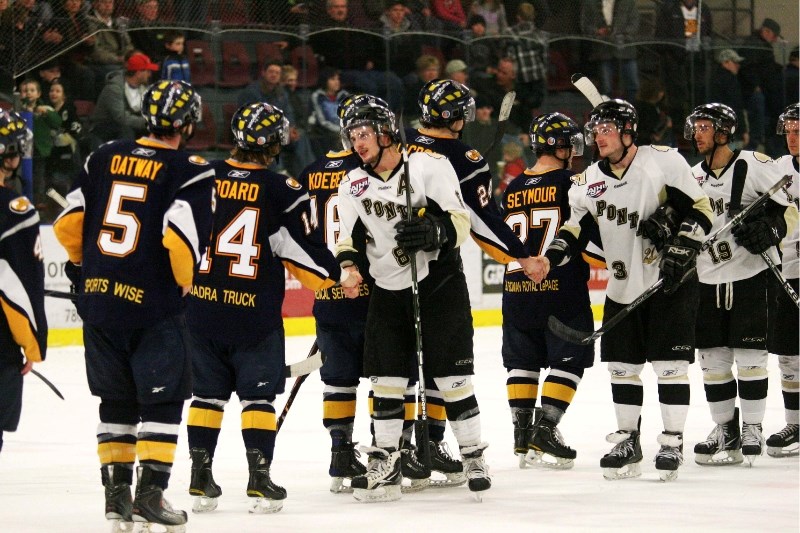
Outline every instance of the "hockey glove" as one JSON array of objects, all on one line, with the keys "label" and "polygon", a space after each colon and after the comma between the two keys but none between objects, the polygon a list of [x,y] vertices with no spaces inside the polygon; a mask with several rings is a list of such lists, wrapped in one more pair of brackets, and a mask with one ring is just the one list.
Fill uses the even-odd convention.
[{"label": "hockey glove", "polygon": [[414,253],[420,250],[427,251],[433,251],[442,247],[448,240],[445,225],[438,217],[423,211],[421,216],[413,218],[409,221],[403,220],[394,225],[397,232],[395,239],[404,252],[408,254]]},{"label": "hockey glove", "polygon": [[659,265],[664,281],[664,294],[671,294],[692,274],[695,269],[697,256],[701,246],[701,243],[687,237],[680,236],[673,239],[666,245]]},{"label": "hockey glove", "polygon": [[652,242],[657,251],[662,251],[664,247],[672,238],[676,234],[678,226],[677,213],[667,202],[658,208],[649,218],[641,223],[641,228],[644,236]]},{"label": "hockey glove", "polygon": [[67,277],[71,282],[70,293],[77,294],[80,286],[82,271],[81,265],[77,265],[70,261],[66,261],[64,268],[64,272]]},{"label": "hockey glove", "polygon": [[782,217],[776,219],[774,225],[770,225],[767,219],[761,218],[740,224],[732,230],[736,243],[745,248],[752,254],[759,255],[767,250],[771,247],[779,244],[786,233],[787,229],[785,221]]}]

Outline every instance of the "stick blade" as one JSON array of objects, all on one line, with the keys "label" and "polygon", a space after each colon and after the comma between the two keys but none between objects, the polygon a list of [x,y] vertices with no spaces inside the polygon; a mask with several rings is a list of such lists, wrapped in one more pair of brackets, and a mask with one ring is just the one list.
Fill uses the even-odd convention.
[{"label": "stick blade", "polygon": [[316,353],[299,362],[286,366],[285,371],[285,375],[287,378],[304,376],[320,368],[323,364],[325,359],[321,351],[317,351]]},{"label": "stick blade", "polygon": [[516,91],[509,91],[503,98],[499,112],[499,116],[498,121],[501,122],[508,120],[513,105],[516,97]]},{"label": "stick blade", "polygon": [[548,329],[557,337],[568,342],[579,345],[589,345],[593,340],[593,332],[585,332],[577,330],[568,326],[551,314],[548,318]]}]

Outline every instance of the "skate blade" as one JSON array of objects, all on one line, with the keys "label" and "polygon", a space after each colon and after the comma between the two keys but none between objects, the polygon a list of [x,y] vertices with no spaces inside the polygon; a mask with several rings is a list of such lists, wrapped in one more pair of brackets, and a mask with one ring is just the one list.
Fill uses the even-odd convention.
[{"label": "skate blade", "polygon": [[204,496],[194,496],[193,499],[192,512],[197,513],[202,513],[214,511],[218,505],[218,498],[211,498]]},{"label": "skate blade", "polygon": [[791,457],[796,456],[800,454],[800,443],[794,443],[786,447],[767,447],[767,454],[772,457],[776,458],[780,458]]},{"label": "skate blade", "polygon": [[659,470],[659,477],[662,482],[670,482],[676,480],[678,477],[678,470]]},{"label": "skate blade", "polygon": [[478,491],[472,491],[472,495],[476,502],[481,503],[482,503],[484,493],[488,491],[488,487],[487,489]]},{"label": "skate blade", "polygon": [[641,476],[641,465],[639,461],[635,463],[631,463],[620,468],[603,468],[603,477],[607,480],[612,481],[616,480],[637,478]]},{"label": "skate blade", "polygon": [[400,499],[402,494],[400,485],[386,485],[381,487],[373,489],[354,489],[353,495],[356,500],[363,503],[372,503],[396,501]]},{"label": "skate blade", "polygon": [[186,528],[185,524],[177,525],[166,525],[149,522],[140,522],[136,523],[141,527],[135,531],[139,533],[186,533]]},{"label": "skate blade", "polygon": [[[467,483],[467,477],[463,472],[453,473],[448,473],[433,471],[432,476],[430,479],[430,488],[435,488],[439,489],[444,488],[449,488],[461,486]],[[438,475],[443,475],[445,478],[438,477]]]},{"label": "skate blade", "polygon": [[[403,494],[419,492],[427,488],[430,484],[430,478],[420,479],[415,479],[403,478],[403,484],[401,484],[401,491]],[[408,484],[404,483],[408,482]]]},{"label": "skate blade", "polygon": [[332,477],[331,482],[329,488],[330,492],[335,494],[346,493],[352,493],[353,489],[349,485],[345,484],[344,480],[349,478],[336,477]]},{"label": "skate blade", "polygon": [[566,470],[571,468],[575,465],[573,459],[559,457],[539,451],[531,450],[530,449],[524,459],[526,464],[533,467],[541,467],[558,470]]},{"label": "skate blade", "polygon": [[761,456],[761,454],[756,455],[754,454],[752,455],[743,455],[744,459],[747,461],[747,465],[748,467],[752,467],[757,458]]},{"label": "skate blade", "polygon": [[741,450],[725,450],[712,455],[695,453],[695,461],[698,465],[705,466],[720,466],[737,465],[742,463],[744,459]]},{"label": "skate blade", "polygon": [[515,455],[517,455],[518,459],[518,465],[520,469],[526,469],[532,466],[528,463],[526,453],[516,453],[515,451]]},{"label": "skate blade", "polygon": [[283,508],[283,500],[277,500],[261,497],[256,498],[252,498],[253,501],[250,502],[249,512],[253,514],[270,514],[278,512]]},{"label": "skate blade", "polygon": [[114,518],[110,519],[111,529],[111,533],[125,533],[132,532],[135,526],[132,521],[125,521],[120,518]]}]

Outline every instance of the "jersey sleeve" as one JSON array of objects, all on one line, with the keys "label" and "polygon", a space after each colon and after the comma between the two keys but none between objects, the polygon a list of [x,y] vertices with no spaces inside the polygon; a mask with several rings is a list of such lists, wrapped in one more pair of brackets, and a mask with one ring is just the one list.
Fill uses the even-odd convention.
[{"label": "jersey sleeve", "polygon": [[425,184],[425,194],[429,203],[434,202],[443,213],[448,213],[449,217],[445,221],[449,241],[453,243],[453,247],[458,247],[465,241],[470,231],[470,216],[462,197],[457,176],[450,162],[443,156],[436,154],[417,153],[412,155],[417,159],[416,169],[410,169],[412,176],[415,170],[430,177]]},{"label": "jersey sleeve", "polygon": [[[714,216],[710,200],[693,176],[691,168],[679,153],[673,149],[669,149],[664,159],[667,168],[664,168],[664,172],[666,184],[666,197],[681,216],[681,220],[691,224],[696,223],[702,230],[703,236],[709,232],[713,223]],[[694,235],[695,238],[701,235]]]},{"label": "jersey sleeve", "polygon": [[[768,156],[758,153],[752,153],[755,161],[751,161],[748,171],[748,180],[752,179],[755,194],[760,195],[764,194],[777,182],[783,177],[780,167],[776,161],[771,160]],[[777,218],[783,218],[787,231],[787,235],[793,232],[798,223],[798,210],[786,187],[784,187],[771,196],[766,205],[767,216]]]},{"label": "jersey sleeve", "polygon": [[71,191],[66,196],[67,204],[55,221],[53,227],[54,233],[58,241],[66,250],[69,260],[76,264],[81,264],[83,257],[82,245],[84,217],[86,204],[82,188],[88,183],[90,169],[96,165],[97,158],[92,153],[88,156],[81,170],[73,183]]}]

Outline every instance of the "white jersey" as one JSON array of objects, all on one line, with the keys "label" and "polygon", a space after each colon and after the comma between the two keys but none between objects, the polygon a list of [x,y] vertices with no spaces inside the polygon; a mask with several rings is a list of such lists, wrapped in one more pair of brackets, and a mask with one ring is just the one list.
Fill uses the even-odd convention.
[{"label": "white jersey", "polygon": [[[775,162],[766,155],[751,151],[742,150],[724,168],[714,172],[708,172],[705,163],[701,162],[692,168],[693,175],[711,200],[714,215],[711,233],[716,231],[730,221],[729,208],[734,167],[737,160],[744,160],[748,165],[747,175],[741,197],[741,207],[746,207],[763,194],[782,177]],[[716,242],[704,252],[698,255],[697,266],[698,276],[701,283],[710,284],[726,283],[749,278],[766,269],[767,265],[759,255],[752,254],[745,248],[736,244],[733,234],[726,232],[720,235]],[[772,196],[772,200],[783,205],[791,205],[785,192],[779,191]],[[766,252],[777,265],[781,262],[776,248],[772,247]]]},{"label": "white jersey", "polygon": [[[366,251],[370,266],[369,271],[378,286],[388,290],[401,290],[411,286],[411,275],[410,262],[399,248],[395,240],[396,231],[395,225],[405,218],[406,205],[402,163],[385,180],[359,167],[350,171],[339,185],[339,206],[340,232],[337,242],[337,253],[353,249],[354,235],[365,230],[367,236]],[[434,153],[419,152],[409,155],[409,168],[411,188],[411,203],[414,208],[428,207],[432,202],[451,216],[458,235],[455,246],[459,246],[469,235],[469,214],[461,198],[459,184],[455,171],[446,157]],[[438,258],[440,250],[429,252],[419,251],[416,257],[417,261],[418,281],[423,279],[429,274],[429,262]]]},{"label": "white jersey", "polygon": [[[800,224],[787,234],[781,244],[783,265],[782,270],[785,277],[789,279],[797,279],[800,275]],[[776,160],[776,164],[779,168],[778,175],[783,176],[788,174],[793,176],[792,180],[788,186],[784,188],[786,191],[790,200],[794,203],[795,207],[799,209],[798,200],[800,196],[800,174],[798,171],[798,165],[797,158],[790,155],[786,155]]]},{"label": "white jersey", "polygon": [[628,304],[658,280],[660,255],[651,242],[642,235],[639,224],[651,216],[668,197],[684,217],[691,212],[691,218],[705,228],[710,227],[710,208],[707,197],[692,176],[690,167],[676,150],[661,146],[643,146],[638,148],[630,165],[618,178],[601,170],[600,163],[593,164],[584,173],[572,177],[577,186],[570,189],[569,195],[572,214],[562,228],[578,236],[581,220],[588,216],[594,218],[599,227],[607,268],[611,274],[607,288],[607,296],[617,303]]}]

